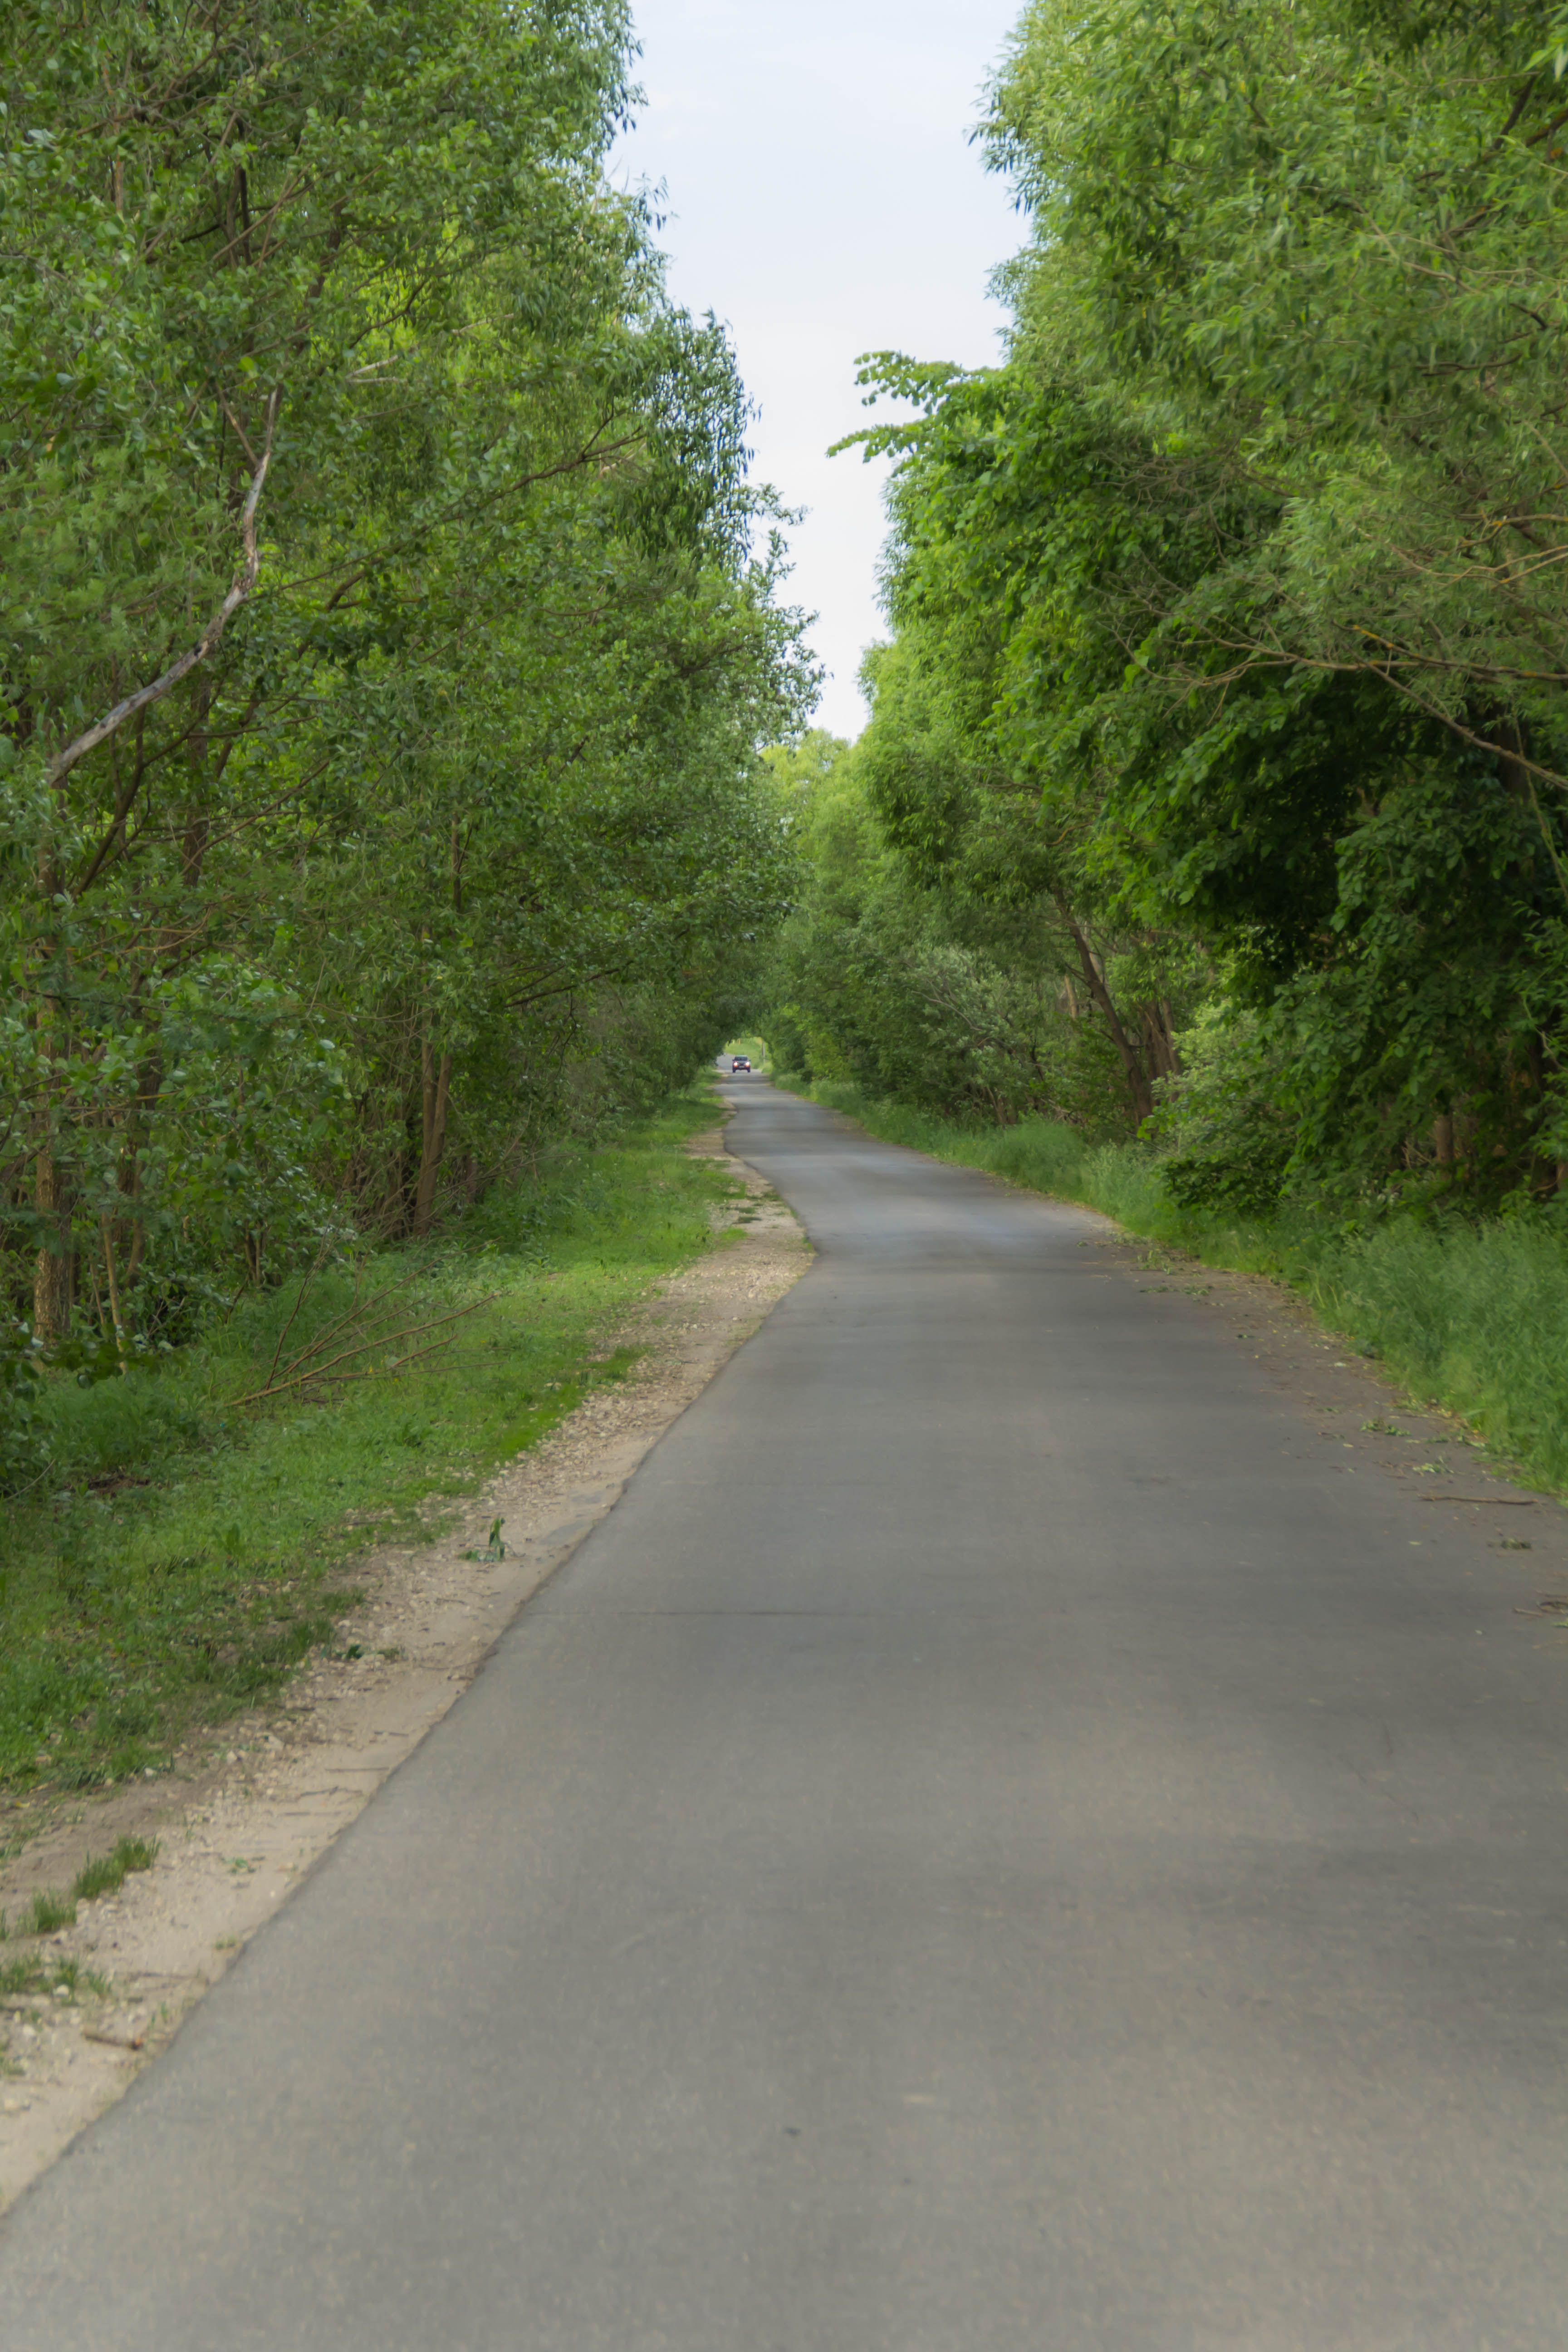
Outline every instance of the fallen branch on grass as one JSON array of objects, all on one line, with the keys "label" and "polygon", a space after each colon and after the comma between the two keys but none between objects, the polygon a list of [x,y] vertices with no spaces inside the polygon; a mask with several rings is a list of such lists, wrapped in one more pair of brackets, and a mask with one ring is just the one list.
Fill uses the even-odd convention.
[{"label": "fallen branch on grass", "polygon": [[[431,1331],[439,1330],[479,1311],[500,1294],[493,1292],[439,1316],[389,1328],[405,1308],[402,1299],[363,1310],[360,1307],[356,1292],[355,1304],[279,1366],[283,1345],[300,1308],[298,1299],[279,1341],[267,1379],[261,1386],[228,1402],[225,1410],[232,1410],[314,1385],[332,1385],[394,1375],[451,1343],[453,1333],[377,1364],[362,1360]],[[331,1356],[324,1353],[355,1324],[362,1318],[357,1334]]]}]

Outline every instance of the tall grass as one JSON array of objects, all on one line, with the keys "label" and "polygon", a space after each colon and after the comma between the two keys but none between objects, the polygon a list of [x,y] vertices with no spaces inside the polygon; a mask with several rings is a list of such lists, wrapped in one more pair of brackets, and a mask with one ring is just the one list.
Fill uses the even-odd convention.
[{"label": "tall grass", "polygon": [[1182,1211],[1161,1182],[1158,1156],[1142,1146],[1088,1146],[1070,1128],[1039,1118],[1002,1129],[973,1128],[866,1095],[853,1086],[823,1082],[806,1091],[883,1139],[1092,1207],[1135,1234],[1218,1265],[1282,1279],[1305,1295],[1327,1326],[1374,1358],[1420,1399],[1460,1412],[1540,1484],[1568,1486],[1568,1237],[1556,1223],[1525,1217],[1473,1223],[1456,1217],[1423,1222],[1393,1214],[1355,1231],[1332,1213],[1297,1209],[1270,1221]]}]

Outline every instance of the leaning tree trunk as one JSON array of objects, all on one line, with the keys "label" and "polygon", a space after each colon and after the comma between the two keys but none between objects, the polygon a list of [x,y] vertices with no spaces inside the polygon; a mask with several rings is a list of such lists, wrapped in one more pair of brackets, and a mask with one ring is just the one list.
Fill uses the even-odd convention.
[{"label": "leaning tree trunk", "polygon": [[1134,1117],[1140,1126],[1151,1116],[1154,1106],[1151,1082],[1143,1059],[1122,1022],[1084,932],[1074,917],[1063,892],[1052,891],[1058,909],[1074,942],[1088,991],[1104,1018],[1122,1066]]}]

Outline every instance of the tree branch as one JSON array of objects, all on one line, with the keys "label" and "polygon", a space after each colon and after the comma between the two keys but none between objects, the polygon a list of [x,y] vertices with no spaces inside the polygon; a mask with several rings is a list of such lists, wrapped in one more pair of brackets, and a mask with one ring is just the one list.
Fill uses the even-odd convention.
[{"label": "tree branch", "polygon": [[209,620],[199,640],[162,676],[121,702],[72,741],[50,762],[47,780],[51,788],[60,783],[80,760],[114,734],[130,719],[160,699],[215,650],[232,614],[254,590],[260,565],[256,531],[257,508],[269,466],[274,428],[283,390],[279,385],[269,394],[266,411],[267,425],[263,453],[253,478],[239,521],[245,560],[224,601]]}]

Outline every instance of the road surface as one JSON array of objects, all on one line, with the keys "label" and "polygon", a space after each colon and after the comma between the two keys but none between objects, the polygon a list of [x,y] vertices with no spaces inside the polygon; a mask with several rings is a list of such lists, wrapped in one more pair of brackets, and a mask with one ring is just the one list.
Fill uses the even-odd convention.
[{"label": "road surface", "polygon": [[132,2089],[0,2225],[0,2341],[9,2352],[1509,2352],[1568,2345],[1564,1664],[1486,1580],[1506,1573],[1465,1514],[1426,1513],[1386,1475],[1345,1476],[1223,1316],[1106,1266],[1083,1214],[871,1142],[815,1108],[742,1079],[732,1142],[798,1209],[821,1252],[810,1273],[652,1454],[619,1507],[519,1618],[476,1683]]}]

